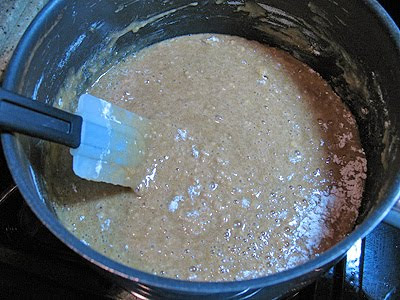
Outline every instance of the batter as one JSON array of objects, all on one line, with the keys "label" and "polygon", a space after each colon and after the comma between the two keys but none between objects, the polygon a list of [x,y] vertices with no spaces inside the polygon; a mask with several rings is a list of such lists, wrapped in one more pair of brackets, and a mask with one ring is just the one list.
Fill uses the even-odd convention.
[{"label": "batter", "polygon": [[[75,177],[71,170],[72,160],[66,148],[52,144],[49,155],[59,164],[46,166],[47,183],[53,196],[55,209],[62,223],[83,242],[107,256],[135,268],[162,276],[197,281],[229,281],[258,277],[288,269],[305,262],[331,247],[352,230],[358,215],[366,172],[366,159],[360,143],[355,119],[329,85],[314,71],[285,52],[239,37],[211,34],[201,34],[175,38],[151,46],[113,66],[92,84],[87,92],[148,118],[153,122],[153,129],[147,136],[151,142],[147,159],[137,171],[144,174],[141,182],[134,190],[110,185],[85,181]],[[69,93],[63,90],[59,96],[64,104],[71,100]]]}]

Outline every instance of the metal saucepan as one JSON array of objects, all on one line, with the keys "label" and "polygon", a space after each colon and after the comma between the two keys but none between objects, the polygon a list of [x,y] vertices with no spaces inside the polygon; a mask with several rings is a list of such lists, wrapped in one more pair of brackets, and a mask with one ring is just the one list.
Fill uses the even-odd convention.
[{"label": "metal saucepan", "polygon": [[[44,157],[40,143],[34,139],[6,133],[1,135],[5,155],[15,181],[28,204],[44,224],[64,243],[91,262],[94,267],[120,284],[142,295],[151,297],[192,298],[205,296],[238,298],[258,293],[261,288],[265,297],[273,298],[298,289],[314,280],[338,261],[357,240],[371,231],[384,217],[398,199],[400,192],[400,155],[399,151],[400,119],[400,35],[397,27],[379,4],[372,0],[338,0],[298,1],[274,0],[241,1],[201,0],[191,2],[186,0],[163,1],[155,0],[130,1],[116,0],[53,0],[45,7],[29,27],[19,44],[8,67],[3,87],[26,96],[52,102],[67,75],[79,69],[96,53],[105,49],[115,58],[129,51],[136,51],[148,45],[178,35],[203,32],[222,33],[242,36],[269,44],[286,50],[318,71],[344,100],[356,116],[364,149],[368,160],[368,176],[362,205],[356,227],[345,239],[318,257],[298,267],[266,277],[234,282],[203,283],[174,280],[151,275],[117,263],[86,246],[64,228],[53,212],[41,174]],[[90,68],[86,68],[87,75],[78,88],[82,92],[90,80]],[[120,32],[120,37],[114,41],[110,51],[110,35]],[[142,25],[131,31],[124,29],[135,21]]]}]

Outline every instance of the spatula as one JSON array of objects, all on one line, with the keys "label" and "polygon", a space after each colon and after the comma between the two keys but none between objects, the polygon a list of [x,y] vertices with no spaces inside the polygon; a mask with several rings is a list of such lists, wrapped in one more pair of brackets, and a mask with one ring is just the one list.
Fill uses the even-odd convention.
[{"label": "spatula", "polygon": [[108,102],[88,94],[80,95],[76,114],[69,113],[38,101],[30,99],[0,88],[0,129],[7,131],[16,132],[65,145],[71,148],[70,152],[73,157],[73,170],[76,175],[87,180],[98,181],[134,188],[137,183],[134,170],[144,158],[145,152],[145,135],[149,122],[144,118]]}]

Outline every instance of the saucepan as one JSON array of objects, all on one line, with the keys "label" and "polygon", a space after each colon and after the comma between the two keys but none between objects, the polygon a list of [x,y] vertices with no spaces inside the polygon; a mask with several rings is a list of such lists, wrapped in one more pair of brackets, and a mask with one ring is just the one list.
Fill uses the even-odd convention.
[{"label": "saucepan", "polygon": [[233,1],[211,0],[132,0],[55,0],[49,2],[30,25],[19,44],[8,67],[2,88],[52,104],[67,75],[82,69],[85,76],[76,88],[78,93],[83,91],[93,77],[91,68],[86,63],[102,51],[104,63],[162,40],[179,35],[198,33],[221,33],[241,36],[283,49],[309,65],[328,81],[355,115],[368,162],[368,176],[358,219],[354,230],[343,240],[319,256],[295,268],[265,277],[232,282],[191,282],[160,277],[125,266],[102,255],[84,244],[67,230],[57,219],[42,175],[42,167],[46,159],[40,142],[35,139],[4,132],[1,135],[4,152],[13,177],[27,203],[42,222],[59,239],[90,262],[91,266],[142,297],[199,298],[206,296],[218,298],[240,298],[258,294],[268,298],[278,297],[309,284],[344,256],[347,250],[359,239],[366,235],[382,220],[399,198],[400,192],[400,36],[398,28],[379,4],[372,0],[299,0],[295,1],[277,0],[243,0]]}]

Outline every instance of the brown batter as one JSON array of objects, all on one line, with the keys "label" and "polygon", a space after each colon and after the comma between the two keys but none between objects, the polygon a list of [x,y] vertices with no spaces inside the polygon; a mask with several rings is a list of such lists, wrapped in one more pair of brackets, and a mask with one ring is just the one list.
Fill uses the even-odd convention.
[{"label": "brown batter", "polygon": [[[341,240],[354,226],[361,200],[366,171],[366,160],[360,143],[355,120],[348,109],[316,72],[282,51],[237,37],[222,35],[201,34],[176,38],[154,45],[112,67],[95,82],[88,92],[150,119],[154,125],[149,137],[152,143],[142,170],[147,174],[135,193],[129,189],[81,180],[72,174],[69,150],[53,144],[49,155],[60,164],[47,167],[47,182],[52,191],[58,216],[65,226],[85,243],[113,259],[142,270],[169,277],[202,281],[236,280],[256,277],[288,269],[309,260]],[[59,94],[63,102],[68,102],[70,96],[64,91]]]}]

